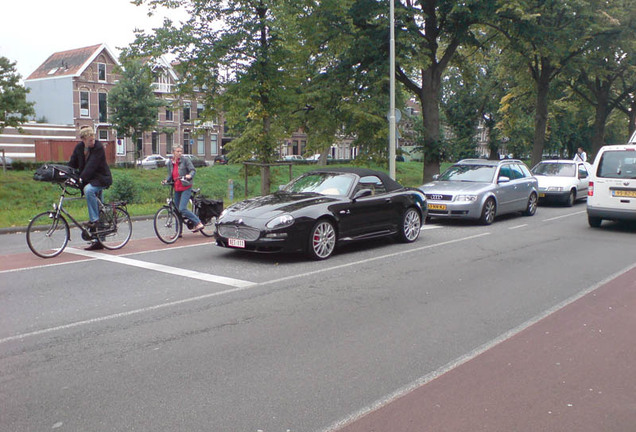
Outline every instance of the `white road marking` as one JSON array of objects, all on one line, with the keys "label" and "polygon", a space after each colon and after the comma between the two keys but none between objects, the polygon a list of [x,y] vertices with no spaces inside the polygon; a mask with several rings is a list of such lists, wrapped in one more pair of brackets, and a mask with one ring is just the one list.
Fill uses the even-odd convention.
[{"label": "white road marking", "polygon": [[334,423],[322,432],[332,432],[354,422],[362,417],[383,407],[421,387],[450,371],[460,366],[514,336],[533,325],[586,295],[594,291],[618,277],[636,268],[636,263],[619,271],[588,288],[583,290],[569,298],[539,314],[515,328],[508,331],[499,336],[450,362],[436,370],[425,375],[408,384],[383,398],[376,401],[345,418]]},{"label": "white road marking", "polygon": [[580,211],[563,215],[558,216],[542,220],[544,222],[546,222],[560,219],[564,218],[569,217],[583,213],[586,213],[587,210],[583,210],[585,211]]},{"label": "white road marking", "polygon": [[[491,233],[483,233],[475,235],[416,248],[384,255],[304,273],[258,283],[241,281],[241,286],[231,289],[147,307],[76,322],[20,334],[0,339],[0,344],[35,336],[78,327],[82,326],[157,310],[234,293],[261,286],[270,285],[283,281],[311,276],[316,274],[362,264],[424,250],[470,240],[489,235]],[[88,251],[66,248],[71,252],[85,256],[153,270],[166,272],[172,274],[181,269],[115,256]],[[216,282],[220,279],[225,279],[231,281],[239,281],[239,280],[184,270],[182,276],[193,277],[200,280],[210,280]],[[204,278],[206,275],[209,279]]]},{"label": "white road marking", "polygon": [[142,268],[148,270],[152,270],[169,274],[187,277],[193,279],[217,283],[240,288],[253,286],[257,283],[227,277],[214,275],[170,266],[132,259],[121,256],[110,255],[89,251],[81,250],[73,248],[67,248],[66,251],[74,254],[125,265]]},{"label": "white road marking", "polygon": [[422,231],[425,230],[429,230],[441,228],[443,227],[440,225],[422,225],[420,230]]},{"label": "white road marking", "polygon": [[528,226],[528,224],[521,224],[523,225],[519,225],[507,228],[510,230],[512,230]]}]

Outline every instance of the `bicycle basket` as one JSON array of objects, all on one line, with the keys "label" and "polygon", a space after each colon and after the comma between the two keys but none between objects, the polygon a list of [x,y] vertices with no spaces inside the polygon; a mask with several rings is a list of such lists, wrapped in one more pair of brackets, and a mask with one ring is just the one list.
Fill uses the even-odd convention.
[{"label": "bicycle basket", "polygon": [[45,164],[36,169],[33,178],[35,181],[40,181],[56,183],[62,183],[69,179],[79,180],[79,174],[77,169],[61,164]]},{"label": "bicycle basket", "polygon": [[209,222],[212,217],[218,217],[223,210],[223,201],[204,198],[196,199],[197,204],[199,208],[198,216],[202,222],[206,223]]}]

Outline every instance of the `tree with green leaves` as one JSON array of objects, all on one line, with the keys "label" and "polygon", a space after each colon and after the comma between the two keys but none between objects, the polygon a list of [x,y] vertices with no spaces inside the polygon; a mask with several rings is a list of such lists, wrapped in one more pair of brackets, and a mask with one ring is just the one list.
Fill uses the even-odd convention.
[{"label": "tree with green leaves", "polygon": [[181,8],[188,11],[189,17],[185,22],[175,23],[166,19],[162,28],[157,29],[151,34],[139,32],[134,43],[126,50],[130,54],[158,56],[168,53],[175,57],[177,72],[181,79],[179,92],[189,92],[196,87],[203,91],[207,107],[212,111],[222,111],[231,135],[236,137],[228,146],[233,159],[240,161],[255,158],[261,163],[262,193],[269,193],[270,185],[269,165],[276,157],[278,144],[286,129],[283,119],[287,117],[295,93],[288,85],[288,61],[292,57],[288,48],[285,28],[290,9],[294,11],[299,2],[292,0],[240,0],[229,2],[222,0],[213,0],[202,2],[195,0],[134,0],[137,5],[145,4],[151,7]]},{"label": "tree with green leaves", "polygon": [[[452,0],[401,0],[396,3],[396,79],[405,86],[408,92],[416,96],[422,108],[424,153],[423,180],[426,181],[439,171],[442,148],[440,112],[440,103],[442,88],[442,78],[460,46],[473,44],[477,38],[478,24],[494,13],[494,0],[469,0],[460,3]],[[388,72],[388,59],[389,37],[388,14],[389,8],[386,1],[374,0],[356,0],[354,7],[355,25],[359,28],[360,37],[364,37],[367,49],[360,52],[362,64],[377,68],[382,62],[386,65],[384,69]]]},{"label": "tree with green leaves", "polygon": [[609,117],[614,109],[619,108],[624,101],[628,101],[636,91],[636,39],[634,35],[636,31],[636,11],[634,7],[626,9],[622,2],[610,2],[598,16],[594,23],[596,32],[588,47],[576,61],[570,64],[569,76],[572,78],[567,82],[570,88],[580,99],[594,108],[593,133],[591,140],[591,147],[587,149],[594,155],[605,143],[605,128]]},{"label": "tree with green leaves", "polygon": [[565,67],[589,48],[591,39],[597,30],[593,24],[597,13],[602,7],[602,0],[499,0],[499,8],[489,24],[503,36],[508,55],[506,61],[513,70],[527,70],[525,76],[518,77],[518,89],[514,90],[517,94],[532,93],[534,97],[534,131],[532,153],[532,165],[538,163],[542,158],[545,144],[548,119],[551,86],[563,72]]},{"label": "tree with green leaves", "polygon": [[121,79],[108,94],[109,119],[119,136],[130,137],[135,149],[135,159],[139,159],[141,155],[141,149],[138,145],[138,138],[145,132],[153,130],[157,126],[158,109],[165,103],[156,97],[152,85],[152,76],[150,68],[139,60],[129,59],[124,61]]},{"label": "tree with green leaves", "polygon": [[26,97],[29,90],[20,84],[21,75],[17,71],[15,67],[16,63],[11,61],[5,57],[0,57],[0,134],[7,127],[15,127],[21,132],[20,125],[28,121],[29,117],[35,115],[33,102],[27,102]]}]

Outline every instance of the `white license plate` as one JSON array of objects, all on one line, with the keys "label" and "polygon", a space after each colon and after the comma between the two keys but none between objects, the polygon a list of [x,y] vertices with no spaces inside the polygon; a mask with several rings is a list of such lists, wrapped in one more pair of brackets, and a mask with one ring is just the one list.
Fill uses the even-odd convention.
[{"label": "white license plate", "polygon": [[228,238],[228,246],[232,247],[241,248],[245,248],[245,240],[241,239]]}]

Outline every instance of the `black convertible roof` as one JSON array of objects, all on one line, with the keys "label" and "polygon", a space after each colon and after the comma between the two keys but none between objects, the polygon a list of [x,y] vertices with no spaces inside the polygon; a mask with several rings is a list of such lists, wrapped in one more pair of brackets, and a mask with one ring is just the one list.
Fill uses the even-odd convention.
[{"label": "black convertible roof", "polygon": [[391,191],[404,188],[403,186],[396,181],[391,179],[389,175],[381,171],[374,170],[366,168],[350,167],[334,167],[332,168],[326,167],[313,170],[311,172],[321,172],[344,173],[350,173],[358,175],[360,177],[370,176],[373,175],[379,177],[383,183],[387,191]]}]

